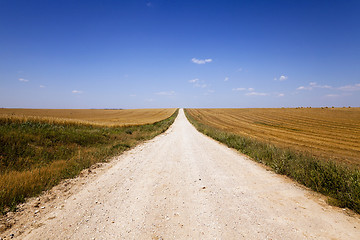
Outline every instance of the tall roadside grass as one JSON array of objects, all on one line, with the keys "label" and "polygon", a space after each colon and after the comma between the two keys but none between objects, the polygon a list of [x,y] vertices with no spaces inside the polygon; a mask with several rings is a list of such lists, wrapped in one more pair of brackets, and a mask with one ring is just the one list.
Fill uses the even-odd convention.
[{"label": "tall roadside grass", "polygon": [[283,149],[269,143],[262,142],[251,138],[233,134],[221,130],[204,124],[194,119],[185,109],[185,113],[188,119],[199,131],[212,138],[251,157],[255,161],[262,163],[270,167],[277,173],[285,175],[310,188],[325,195],[329,196],[329,203],[341,207],[346,207],[360,214],[360,172],[358,169],[350,168],[342,164],[316,158],[310,154],[302,153],[289,149]]},{"label": "tall roadside grass", "polygon": [[26,119],[0,118],[0,211],[3,213],[10,210],[14,210],[17,204],[24,201],[28,197],[35,196],[43,191],[52,187],[59,183],[62,179],[75,177],[84,169],[89,167],[95,163],[107,161],[111,157],[117,155],[144,140],[150,139],[161,133],[165,132],[174,121],[178,113],[178,109],[172,116],[164,120],[156,122],[152,124],[122,127],[113,127],[95,126],[87,124],[80,124],[64,122],[63,124],[46,121],[41,121],[34,119]]}]

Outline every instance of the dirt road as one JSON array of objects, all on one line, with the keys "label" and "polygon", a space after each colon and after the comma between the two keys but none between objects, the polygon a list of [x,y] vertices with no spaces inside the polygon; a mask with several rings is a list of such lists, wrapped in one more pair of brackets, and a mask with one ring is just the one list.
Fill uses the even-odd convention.
[{"label": "dirt road", "polygon": [[24,239],[360,239],[360,221],[358,216],[348,216],[344,210],[328,206],[320,196],[304,189],[286,178],[269,171],[238,153],[197,132],[180,110],[178,118],[167,132],[146,143],[139,146],[124,154],[112,163],[110,167],[91,178],[74,193],[63,199],[56,199],[58,206],[38,210],[35,227],[27,227],[19,238]]}]

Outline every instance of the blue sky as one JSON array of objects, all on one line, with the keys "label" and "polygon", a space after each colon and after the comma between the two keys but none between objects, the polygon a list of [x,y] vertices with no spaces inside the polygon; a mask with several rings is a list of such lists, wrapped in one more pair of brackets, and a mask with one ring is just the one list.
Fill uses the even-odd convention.
[{"label": "blue sky", "polygon": [[67,0],[0,0],[0,107],[53,108],[147,108],[170,107],[237,107],[360,106],[360,1],[333,1],[329,0],[279,1],[163,0],[126,0],[122,1],[108,0],[71,1]]}]

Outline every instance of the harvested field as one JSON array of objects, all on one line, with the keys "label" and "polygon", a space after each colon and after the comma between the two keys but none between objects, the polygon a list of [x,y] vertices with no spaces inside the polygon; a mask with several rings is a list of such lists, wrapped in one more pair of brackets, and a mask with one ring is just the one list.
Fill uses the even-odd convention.
[{"label": "harvested field", "polygon": [[308,108],[290,109],[277,109],[187,109],[188,113],[192,115],[194,119],[208,125],[233,133],[254,138],[263,142],[269,142],[278,146],[311,153],[313,155],[325,159],[334,160],[348,164],[360,166],[360,108]]},{"label": "harvested field", "polygon": [[130,125],[139,125],[153,123],[168,118],[174,113],[176,109],[126,109],[122,110],[92,109],[8,109],[4,108],[0,110],[0,118],[5,117],[30,119],[34,118],[37,120],[49,121],[57,123],[70,122],[91,124],[94,125],[117,126]]}]

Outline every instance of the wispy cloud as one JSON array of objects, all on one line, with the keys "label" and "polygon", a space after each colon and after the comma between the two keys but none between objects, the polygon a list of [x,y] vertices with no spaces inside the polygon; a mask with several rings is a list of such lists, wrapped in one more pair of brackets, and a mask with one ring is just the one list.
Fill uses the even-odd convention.
[{"label": "wispy cloud", "polygon": [[191,61],[196,64],[203,64],[212,62],[212,59],[202,59],[192,58]]},{"label": "wispy cloud", "polygon": [[199,83],[197,83],[193,86],[200,88],[206,88],[207,86],[207,84],[203,83],[204,84]]},{"label": "wispy cloud", "polygon": [[199,81],[199,79],[197,78],[190,80],[187,82],[191,83],[195,83]]},{"label": "wispy cloud", "polygon": [[84,91],[77,90],[73,90],[72,93],[75,94],[82,94],[83,92]]},{"label": "wispy cloud", "polygon": [[248,89],[246,88],[234,88],[231,90],[236,91],[244,91]]},{"label": "wispy cloud", "polygon": [[[236,91],[246,91],[245,96],[266,96],[270,95],[269,93],[255,92],[255,89],[253,88],[234,88],[231,90]],[[281,97],[285,95],[283,94],[278,94],[279,98],[281,95]]]},{"label": "wispy cloud", "polygon": [[283,93],[268,93],[260,92],[256,92],[255,89],[250,87],[251,88],[246,88],[240,87],[242,88],[234,88],[231,90],[236,91],[241,91],[245,92],[244,96],[271,96],[269,95],[273,96],[282,97],[286,95]]},{"label": "wispy cloud", "polygon": [[[360,91],[360,83],[355,84],[351,85],[346,85],[339,87],[333,87],[329,85],[320,85],[315,82],[310,82],[308,86],[301,86],[296,89],[299,90],[312,90],[316,88],[326,89],[330,89],[343,91],[345,92]],[[328,97],[339,97],[345,95],[343,94],[329,94],[324,96]]]},{"label": "wispy cloud", "polygon": [[248,92],[250,93],[246,93],[245,95],[250,96],[265,96],[270,95],[268,93],[254,92]]},{"label": "wispy cloud", "polygon": [[254,88],[234,88],[231,90],[236,91],[254,91]]},{"label": "wispy cloud", "polygon": [[237,72],[239,72],[243,71],[243,67],[242,69],[241,67],[237,69]]},{"label": "wispy cloud", "polygon": [[152,7],[152,3],[151,2],[147,2],[146,5],[148,7]]},{"label": "wispy cloud", "polygon": [[41,88],[45,88],[45,86],[43,85],[38,86]]},{"label": "wispy cloud", "polygon": [[137,95],[135,94],[131,94],[128,96],[132,97],[136,97]]},{"label": "wispy cloud", "polygon": [[284,97],[286,95],[284,93],[280,93],[276,95],[279,97]]},{"label": "wispy cloud", "polygon": [[340,95],[338,94],[328,94],[324,96],[329,97],[333,98],[336,97],[340,97]]},{"label": "wispy cloud", "polygon": [[339,87],[338,89],[342,91],[359,91],[360,89],[360,83],[352,85],[347,85]]},{"label": "wispy cloud", "polygon": [[319,85],[315,82],[311,82],[309,85],[314,88],[322,88],[331,89],[332,87],[328,85]]},{"label": "wispy cloud", "polygon": [[206,91],[203,95],[205,95],[206,96],[211,94],[215,92],[215,90],[210,89]]},{"label": "wispy cloud", "polygon": [[193,84],[194,87],[202,88],[206,88],[207,87],[207,83],[206,85],[205,81],[201,80],[197,78],[193,79],[188,81],[188,82]]},{"label": "wispy cloud", "polygon": [[170,96],[175,95],[175,91],[161,91],[163,92],[158,92],[154,94],[159,95]]},{"label": "wispy cloud", "polygon": [[225,77],[224,81],[228,81],[229,79],[229,77]]},{"label": "wispy cloud", "polygon": [[21,78],[17,79],[21,82],[29,82],[29,80],[27,79]]},{"label": "wispy cloud", "polygon": [[310,82],[308,86],[301,86],[296,89],[299,90],[313,90],[315,88],[330,89],[334,88],[333,87],[328,85],[319,85],[315,82]]},{"label": "wispy cloud", "polygon": [[296,89],[299,90],[312,90],[312,88],[310,87],[300,86]]}]

